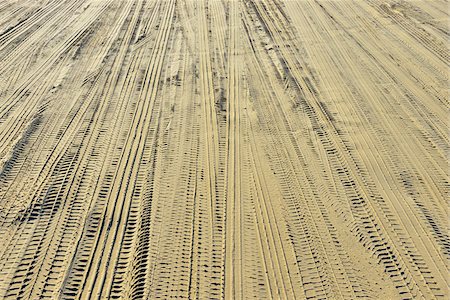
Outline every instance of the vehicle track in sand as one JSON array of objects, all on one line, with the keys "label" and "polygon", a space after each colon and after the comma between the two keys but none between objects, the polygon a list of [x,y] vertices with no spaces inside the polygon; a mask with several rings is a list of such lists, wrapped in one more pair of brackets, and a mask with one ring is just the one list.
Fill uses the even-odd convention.
[{"label": "vehicle track in sand", "polygon": [[447,267],[450,251],[448,216],[449,177],[447,155],[450,149],[448,134],[448,5],[446,1],[372,0],[368,1],[276,0],[57,0],[23,1],[7,0],[0,3],[0,240],[0,298],[5,299],[163,299],[172,298],[195,299],[444,299],[449,296]]}]

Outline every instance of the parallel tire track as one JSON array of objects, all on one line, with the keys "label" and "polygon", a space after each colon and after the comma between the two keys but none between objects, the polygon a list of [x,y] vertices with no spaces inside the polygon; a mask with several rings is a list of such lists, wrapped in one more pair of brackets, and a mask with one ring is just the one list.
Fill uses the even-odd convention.
[{"label": "parallel tire track", "polygon": [[447,264],[450,252],[447,200],[450,190],[447,156],[450,146],[448,135],[448,95],[447,2],[390,0],[292,1],[266,0],[54,0],[24,1],[0,0],[0,240],[0,298],[11,299],[405,299],[445,299],[449,297]]}]

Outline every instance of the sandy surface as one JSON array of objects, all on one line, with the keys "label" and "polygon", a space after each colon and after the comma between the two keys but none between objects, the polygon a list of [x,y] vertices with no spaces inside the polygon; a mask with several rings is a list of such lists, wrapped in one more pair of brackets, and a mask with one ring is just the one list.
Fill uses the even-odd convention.
[{"label": "sandy surface", "polygon": [[449,297],[447,264],[450,253],[448,214],[449,173],[446,155],[450,147],[448,132],[448,5],[446,0],[420,1],[384,0],[349,1],[213,0],[0,0],[0,299],[103,299],[114,298],[151,299],[185,298],[198,299],[432,299]]}]

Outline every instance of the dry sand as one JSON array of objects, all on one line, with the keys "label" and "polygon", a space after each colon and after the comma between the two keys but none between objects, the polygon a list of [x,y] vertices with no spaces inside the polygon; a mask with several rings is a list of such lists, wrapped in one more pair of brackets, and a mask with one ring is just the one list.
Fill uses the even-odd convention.
[{"label": "dry sand", "polygon": [[450,253],[447,218],[449,185],[447,156],[450,146],[448,134],[448,1],[356,0],[329,1],[319,0],[221,0],[2,0],[0,10],[0,299],[106,299],[110,298],[155,299],[181,298],[202,299],[431,299],[448,297],[448,260]]}]

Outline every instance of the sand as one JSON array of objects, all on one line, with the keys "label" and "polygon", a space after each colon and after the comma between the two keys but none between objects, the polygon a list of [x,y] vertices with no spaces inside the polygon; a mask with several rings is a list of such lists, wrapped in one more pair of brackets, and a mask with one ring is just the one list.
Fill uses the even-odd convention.
[{"label": "sand", "polygon": [[448,129],[449,8],[447,1],[358,0],[221,0],[0,0],[0,299],[355,299],[444,299],[449,296],[447,267],[450,251],[448,215],[449,173],[447,156],[450,148]]}]

